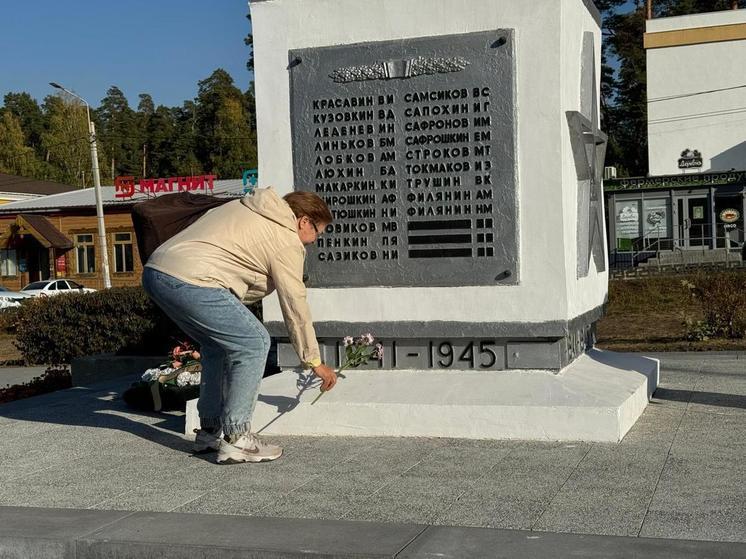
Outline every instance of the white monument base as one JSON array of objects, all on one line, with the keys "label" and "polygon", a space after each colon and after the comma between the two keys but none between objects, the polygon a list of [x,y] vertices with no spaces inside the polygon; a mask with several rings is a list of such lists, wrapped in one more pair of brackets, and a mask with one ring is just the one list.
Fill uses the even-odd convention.
[{"label": "white monument base", "polygon": [[[643,412],[659,381],[659,360],[638,355],[609,352],[593,349],[557,373],[542,371],[512,370],[499,372],[459,371],[387,370],[344,371],[346,378],[339,380],[335,388],[311,405],[319,392],[317,382],[310,388],[302,389],[303,372],[286,371],[264,379],[252,421],[253,430],[264,435],[371,436],[444,437],[483,439],[562,440],[619,442]],[[186,434],[194,436],[192,430],[200,425],[195,400],[187,405]]]}]

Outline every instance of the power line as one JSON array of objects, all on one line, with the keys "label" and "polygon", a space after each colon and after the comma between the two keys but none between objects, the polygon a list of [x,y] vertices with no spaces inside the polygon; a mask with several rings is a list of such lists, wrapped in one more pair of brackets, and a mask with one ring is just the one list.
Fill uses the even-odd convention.
[{"label": "power line", "polygon": [[724,88],[710,90],[692,93],[683,94],[667,96],[663,97],[655,98],[647,100],[647,103],[650,103],[675,99],[690,97],[707,94],[724,91],[734,90],[735,89],[746,88],[746,84]]},{"label": "power line", "polygon": [[734,114],[738,114],[746,111],[746,107],[735,107],[737,108],[726,109],[701,113],[697,113],[689,115],[685,115],[673,117],[666,117],[658,119],[650,120],[649,119],[648,124],[657,124],[675,122],[716,116],[720,116]]}]

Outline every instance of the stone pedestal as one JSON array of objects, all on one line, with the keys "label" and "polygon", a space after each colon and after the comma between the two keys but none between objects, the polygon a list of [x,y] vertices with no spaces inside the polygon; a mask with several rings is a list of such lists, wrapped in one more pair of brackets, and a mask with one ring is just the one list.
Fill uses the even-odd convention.
[{"label": "stone pedestal", "polygon": [[[335,367],[343,363],[342,337],[370,332],[385,345],[385,359],[362,366],[311,410],[303,399],[270,427],[286,433],[332,433],[342,433],[617,440],[641,412],[656,364],[639,358],[629,369],[585,354],[594,344],[594,325],[604,311],[608,279],[601,178],[606,138],[599,128],[600,15],[589,0],[373,0],[274,0],[252,2],[255,63],[260,186],[274,186],[281,194],[295,189],[315,192],[325,199],[335,219],[306,256],[308,296],[324,361]],[[278,342],[278,362],[284,373],[263,381],[262,398],[277,397],[279,402],[260,401],[254,424],[268,419],[293,396],[298,359],[288,342],[277,298],[270,295],[264,303],[264,322]]]}]

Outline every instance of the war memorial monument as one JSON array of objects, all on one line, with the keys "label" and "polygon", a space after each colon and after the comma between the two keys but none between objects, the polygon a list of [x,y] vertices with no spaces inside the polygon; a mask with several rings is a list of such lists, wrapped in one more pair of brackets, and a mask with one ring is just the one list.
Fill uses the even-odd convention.
[{"label": "war memorial monument", "polygon": [[609,289],[601,177],[607,138],[599,127],[600,14],[590,0],[256,0],[251,3],[254,39],[260,186],[272,186],[283,194],[294,188],[316,192],[326,200],[335,219],[306,255],[308,296],[324,361],[333,366],[342,365],[342,337],[370,332],[385,345],[384,359],[352,371],[312,407],[318,389],[305,389],[297,357],[287,341],[279,305],[274,295],[264,301],[264,323],[277,340],[281,373],[264,379],[252,426],[264,434],[422,436],[619,441],[643,411],[658,381],[657,360],[593,349],[595,324],[602,315]]}]

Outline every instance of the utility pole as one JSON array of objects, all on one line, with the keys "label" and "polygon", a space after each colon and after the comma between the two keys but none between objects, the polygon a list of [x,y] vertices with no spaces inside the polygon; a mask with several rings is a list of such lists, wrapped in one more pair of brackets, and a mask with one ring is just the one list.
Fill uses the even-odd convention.
[{"label": "utility pole", "polygon": [[78,99],[84,103],[86,107],[86,112],[89,130],[89,139],[92,162],[92,166],[96,204],[96,211],[98,226],[98,231],[102,261],[103,282],[105,288],[111,288],[111,282],[109,269],[108,250],[103,209],[98,158],[96,140],[95,126],[90,117],[90,112],[88,103],[81,97],[73,92],[54,82],[50,82],[51,86],[61,90]]}]

